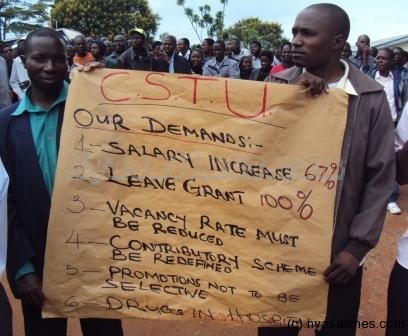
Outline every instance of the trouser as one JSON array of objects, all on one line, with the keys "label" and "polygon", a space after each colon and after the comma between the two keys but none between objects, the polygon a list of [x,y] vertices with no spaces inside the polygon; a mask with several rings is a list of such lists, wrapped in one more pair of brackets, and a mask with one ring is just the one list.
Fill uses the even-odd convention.
[{"label": "trouser", "polygon": [[393,190],[391,195],[388,200],[388,203],[395,202],[397,202],[399,198],[400,192],[398,183],[394,181],[393,184]]},{"label": "trouser", "polygon": [[4,289],[2,284],[0,282],[0,336],[12,336],[12,312],[10,304],[6,293]]},{"label": "trouser", "polygon": [[[334,284],[329,286],[328,301],[326,319],[326,323],[327,327],[315,332],[317,336],[355,336],[356,332],[356,322],[358,318],[358,313],[360,301],[362,274],[362,267],[359,267],[356,274],[351,281],[346,284]],[[284,328],[279,328],[263,327],[258,329],[258,336],[297,336],[300,329],[288,327]]]},{"label": "trouser", "polygon": [[387,307],[387,319],[386,336],[406,336],[408,333],[408,270],[403,267],[397,262],[395,262],[389,281]]},{"label": "trouser", "polygon": [[[41,316],[41,310],[29,305],[22,303],[22,306],[24,318],[25,336],[66,336],[67,332],[67,319],[63,318],[51,318],[43,319]],[[84,336],[123,336],[123,332],[121,322],[119,319],[107,319],[86,318],[80,319],[81,329]]]}]

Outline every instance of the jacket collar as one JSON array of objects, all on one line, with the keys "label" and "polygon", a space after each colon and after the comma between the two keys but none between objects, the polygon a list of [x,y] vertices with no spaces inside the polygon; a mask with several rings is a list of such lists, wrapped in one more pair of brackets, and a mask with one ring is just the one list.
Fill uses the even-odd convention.
[{"label": "jacket collar", "polygon": [[[349,68],[349,79],[357,94],[360,95],[364,93],[382,91],[383,87],[378,83],[374,80],[370,78],[354,66],[354,65],[347,61]],[[273,77],[281,81],[285,82],[289,84],[294,84],[301,73],[302,75],[303,68],[295,66],[274,74],[273,73]]]}]

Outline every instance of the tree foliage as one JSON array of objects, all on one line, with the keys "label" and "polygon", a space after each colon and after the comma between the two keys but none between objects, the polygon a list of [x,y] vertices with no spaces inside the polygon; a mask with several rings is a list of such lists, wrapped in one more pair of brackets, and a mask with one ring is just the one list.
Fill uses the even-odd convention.
[{"label": "tree foliage", "polygon": [[288,40],[282,37],[283,30],[282,29],[281,24],[274,22],[262,21],[258,18],[250,17],[241,20],[224,30],[223,34],[223,38],[227,40],[237,36],[246,46],[250,41],[255,40],[259,41],[265,48],[273,47],[278,48],[284,42]]},{"label": "tree foliage", "polygon": [[213,36],[221,37],[223,32],[224,26],[224,21],[226,5],[228,4],[228,0],[219,0],[222,6],[222,10],[216,12],[214,16],[211,13],[211,7],[207,4],[198,7],[198,13],[191,8],[185,6],[185,0],[177,0],[177,5],[183,7],[185,15],[187,16],[199,40],[202,41],[204,32],[207,35],[203,37],[215,37]]},{"label": "tree foliage", "polygon": [[56,22],[59,27],[63,27],[77,30],[88,36],[113,36],[118,33],[126,33],[132,28],[136,27],[144,29],[148,36],[152,36],[156,33],[160,17],[152,12],[146,0],[56,0],[51,13],[51,21],[54,26]]},{"label": "tree foliage", "polygon": [[48,8],[50,5],[50,1],[42,0],[37,0],[36,2],[19,0],[0,0],[0,33],[2,38],[5,39],[7,33],[13,33],[19,36],[24,34],[43,25],[48,19]]}]

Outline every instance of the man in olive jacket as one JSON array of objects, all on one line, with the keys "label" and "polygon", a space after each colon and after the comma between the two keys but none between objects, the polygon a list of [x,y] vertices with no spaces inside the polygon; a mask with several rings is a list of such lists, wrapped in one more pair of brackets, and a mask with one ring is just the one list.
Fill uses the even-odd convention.
[{"label": "man in olive jacket", "polygon": [[[391,193],[395,175],[393,126],[386,97],[382,87],[346,61],[340,59],[342,50],[348,36],[350,27],[348,15],[338,6],[331,4],[317,4],[305,8],[296,18],[292,31],[292,55],[296,66],[272,75],[270,81],[305,85],[311,94],[315,95],[334,87],[344,90],[348,95],[347,122],[343,140],[341,157],[342,167],[337,186],[332,242],[331,263],[324,273],[325,280],[330,284],[326,320],[326,326],[316,335],[345,336],[355,336],[356,323],[344,325],[344,321],[358,321],[363,260],[368,251],[375,246],[379,239],[385,217],[387,200]],[[298,335],[298,328],[260,328],[259,335]],[[343,322],[343,326],[339,327],[339,322]]]}]

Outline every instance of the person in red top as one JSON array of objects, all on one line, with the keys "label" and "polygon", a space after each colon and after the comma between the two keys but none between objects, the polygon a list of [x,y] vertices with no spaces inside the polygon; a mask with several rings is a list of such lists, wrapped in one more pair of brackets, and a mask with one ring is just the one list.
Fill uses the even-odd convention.
[{"label": "person in red top", "polygon": [[75,37],[74,41],[75,45],[76,53],[73,60],[74,64],[83,66],[87,63],[95,61],[95,60],[91,53],[87,51],[87,44],[84,36],[83,35],[79,35]]},{"label": "person in red top", "polygon": [[289,68],[293,66],[292,56],[291,52],[292,46],[290,42],[287,42],[281,45],[281,63],[277,65],[273,66],[270,73],[276,73]]}]

